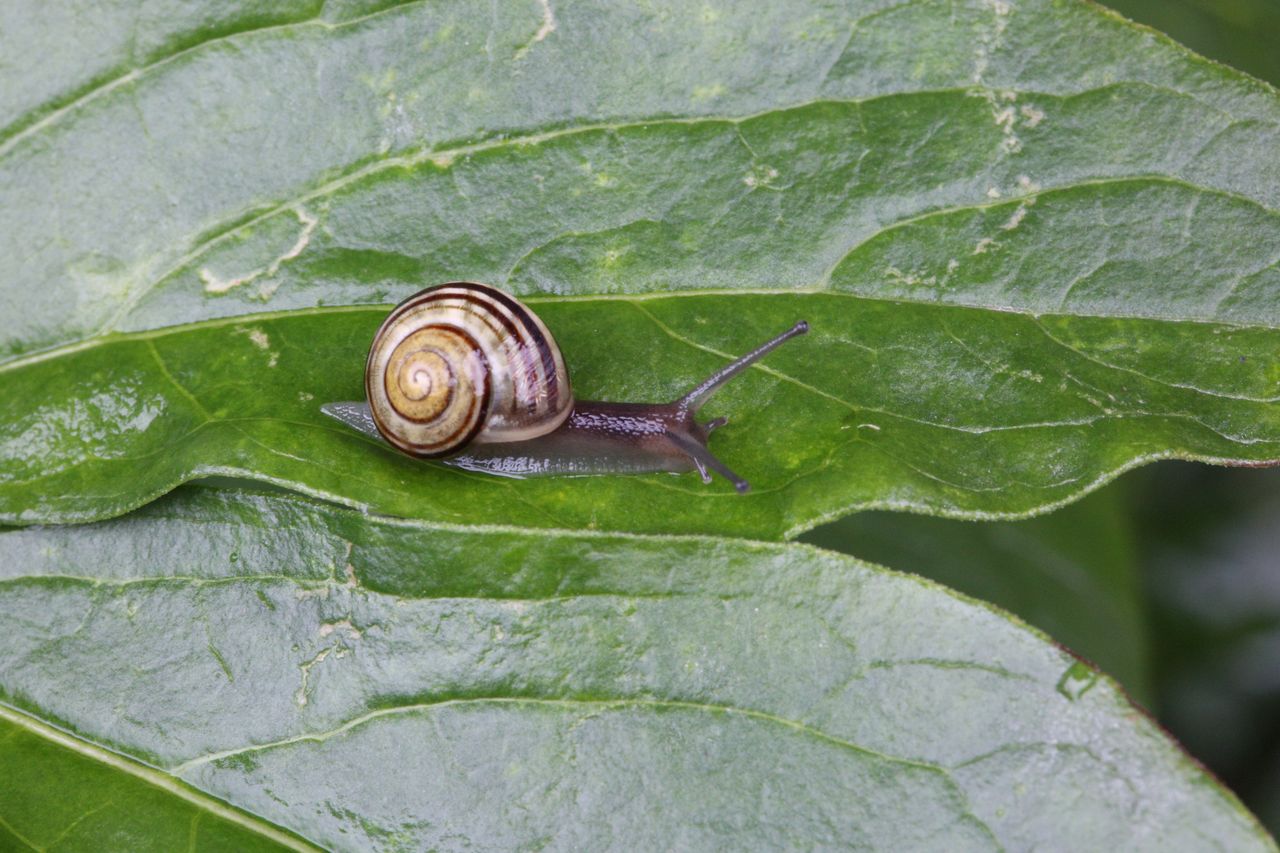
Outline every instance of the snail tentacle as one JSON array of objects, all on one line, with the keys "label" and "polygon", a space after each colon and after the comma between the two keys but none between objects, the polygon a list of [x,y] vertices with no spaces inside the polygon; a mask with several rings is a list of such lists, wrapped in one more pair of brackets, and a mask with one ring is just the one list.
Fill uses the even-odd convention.
[{"label": "snail tentacle", "polygon": [[734,377],[791,338],[807,333],[809,329],[807,321],[801,320],[789,329],[771,339],[717,371],[696,386],[677,401],[677,405],[695,414],[714,393]]},{"label": "snail tentacle", "polygon": [[704,482],[709,483],[711,479],[706,469],[714,470],[733,484],[738,493],[745,494],[750,490],[750,484],[731,470],[708,449],[705,443],[680,430],[668,430],[667,435],[670,440],[690,457],[701,475]]}]

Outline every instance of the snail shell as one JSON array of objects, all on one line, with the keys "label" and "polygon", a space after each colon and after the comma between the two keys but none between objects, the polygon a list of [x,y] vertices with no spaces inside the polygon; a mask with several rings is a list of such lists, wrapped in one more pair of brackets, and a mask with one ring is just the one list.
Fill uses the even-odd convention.
[{"label": "snail shell", "polygon": [[398,305],[378,329],[366,363],[365,386],[371,415],[380,433],[401,451],[423,458],[447,456],[472,443],[522,441],[555,431],[574,409],[570,381],[559,347],[543,322],[520,303],[500,291],[479,283],[453,282],[424,290]]}]

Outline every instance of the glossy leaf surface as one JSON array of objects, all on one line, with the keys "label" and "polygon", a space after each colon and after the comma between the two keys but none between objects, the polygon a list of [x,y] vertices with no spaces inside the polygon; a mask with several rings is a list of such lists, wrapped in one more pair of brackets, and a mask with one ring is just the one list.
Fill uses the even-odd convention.
[{"label": "glossy leaf surface", "polygon": [[7,702],[331,847],[702,847],[856,845],[878,848],[1004,849],[1052,846],[1067,838],[1080,847],[1271,849],[1257,824],[1106,679],[1008,616],[929,583],[817,549],[696,537],[656,537],[450,526],[386,520],[282,496],[187,488],[122,519],[74,528],[15,529],[0,534],[0,628],[9,639],[0,685]]},{"label": "glossy leaf surface", "polygon": [[[182,13],[139,23],[149,38],[104,38],[102,52],[80,70],[13,72],[16,95],[0,104],[1,274],[0,518],[19,524],[117,515],[192,477],[221,473],[257,478],[380,512],[444,520],[781,537],[854,509],[880,507],[971,517],[1016,516],[1071,500],[1128,466],[1167,455],[1245,464],[1280,460],[1280,377],[1274,361],[1280,320],[1280,104],[1274,92],[1081,2],[849,2],[842,5],[751,2],[607,7],[588,2],[341,4],[224,8],[208,20]],[[746,499],[688,476],[522,483],[482,480],[405,461],[322,420],[319,404],[358,396],[363,351],[385,305],[430,282],[482,279],[532,297],[561,342],[583,397],[661,400],[801,316],[815,328],[718,398],[711,412],[731,417],[714,448],[757,487]],[[12,38],[37,41],[44,25],[34,16]]]},{"label": "glossy leaf surface", "polygon": [[[383,313],[372,309],[305,312],[117,338],[8,372],[0,424],[6,478],[0,496],[6,517],[18,521],[81,520],[123,512],[193,476],[220,474],[258,477],[340,501],[406,516],[538,526],[783,535],[843,509],[878,506],[970,515],[1009,513],[1069,500],[1125,464],[1179,452],[1210,459],[1266,459],[1280,452],[1280,408],[1270,401],[1273,342],[1270,331],[1201,325],[1187,328],[1150,321],[1028,316],[963,308],[862,300],[843,310],[847,296],[735,296],[735,324],[717,327],[717,297],[685,297],[633,303],[549,302],[538,306],[564,347],[581,396],[671,400],[724,362],[720,354],[743,352],[801,314],[817,318],[815,331],[769,356],[767,365],[727,388],[706,410],[732,418],[712,446],[756,485],[755,493],[741,498],[722,482],[705,488],[694,475],[514,481],[464,473],[415,461],[337,424],[319,412],[319,401],[360,398],[363,352]],[[1195,365],[1206,387],[1185,384],[1174,359],[1204,334]],[[1134,346],[1135,330],[1154,326],[1145,346]]]}]

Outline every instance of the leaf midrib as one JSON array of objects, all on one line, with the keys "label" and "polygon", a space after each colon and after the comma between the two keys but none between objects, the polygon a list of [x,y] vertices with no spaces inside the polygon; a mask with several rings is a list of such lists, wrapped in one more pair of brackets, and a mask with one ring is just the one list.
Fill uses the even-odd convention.
[{"label": "leaf midrib", "polygon": [[[928,306],[933,308],[1010,314],[1038,320],[1045,318],[1131,320],[1217,327],[1242,331],[1277,331],[1274,325],[1233,320],[1173,316],[1156,313],[1043,312],[1017,308],[909,298],[898,295],[887,297],[830,289],[824,285],[776,288],[712,288],[621,294],[522,294],[520,299],[528,305],[603,302],[639,303],[649,301],[715,297],[794,296],[816,295],[875,303]],[[321,306],[230,315],[128,332],[105,332],[73,342],[22,355],[0,363],[0,374],[112,343],[153,340],[182,333],[296,317],[367,313],[382,317],[393,305],[389,303],[365,303],[351,305]],[[1276,402],[1280,399],[1224,395],[1188,386],[1177,386],[1201,393],[1252,402]],[[705,350],[723,357],[732,357],[715,350]],[[1123,369],[1109,364],[1103,364],[1108,368]],[[766,364],[759,369],[771,370]]]},{"label": "leaf midrib", "polygon": [[42,740],[56,744],[86,758],[125,773],[183,800],[203,811],[255,833],[292,850],[318,853],[318,849],[296,837],[281,830],[273,825],[231,807],[219,800],[198,791],[179,781],[163,770],[141,761],[84,740],[64,730],[37,719],[5,703],[0,701],[0,719],[28,731]]}]

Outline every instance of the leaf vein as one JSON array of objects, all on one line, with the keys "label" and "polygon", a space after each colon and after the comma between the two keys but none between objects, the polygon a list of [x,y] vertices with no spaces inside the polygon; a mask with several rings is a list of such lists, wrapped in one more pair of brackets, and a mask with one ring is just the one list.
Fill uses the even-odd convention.
[{"label": "leaf vein", "polygon": [[479,705],[544,706],[574,709],[593,708],[601,711],[639,709],[656,711],[681,710],[741,717],[782,726],[811,737],[874,759],[941,775],[954,785],[949,769],[941,765],[919,759],[891,755],[831,734],[803,722],[767,712],[725,704],[672,699],[616,698],[605,699],[498,696],[451,698],[372,710],[327,731],[300,734],[274,741],[210,753],[192,758],[165,769],[176,777],[182,777],[198,767],[242,755],[268,751],[307,742],[320,744],[383,718],[435,711],[443,708]]},{"label": "leaf vein", "polygon": [[37,108],[24,113],[0,131],[0,161],[24,140],[59,122],[63,117],[108,94],[183,58],[208,49],[213,46],[246,36],[318,25],[332,31],[355,25],[400,8],[425,2],[425,0],[403,0],[358,17],[335,23],[329,22],[315,16],[223,33],[186,46],[176,51],[153,58],[145,64],[134,67],[113,77],[92,82],[85,88],[75,90],[56,99],[62,101],[61,105],[37,118],[41,111]]}]

